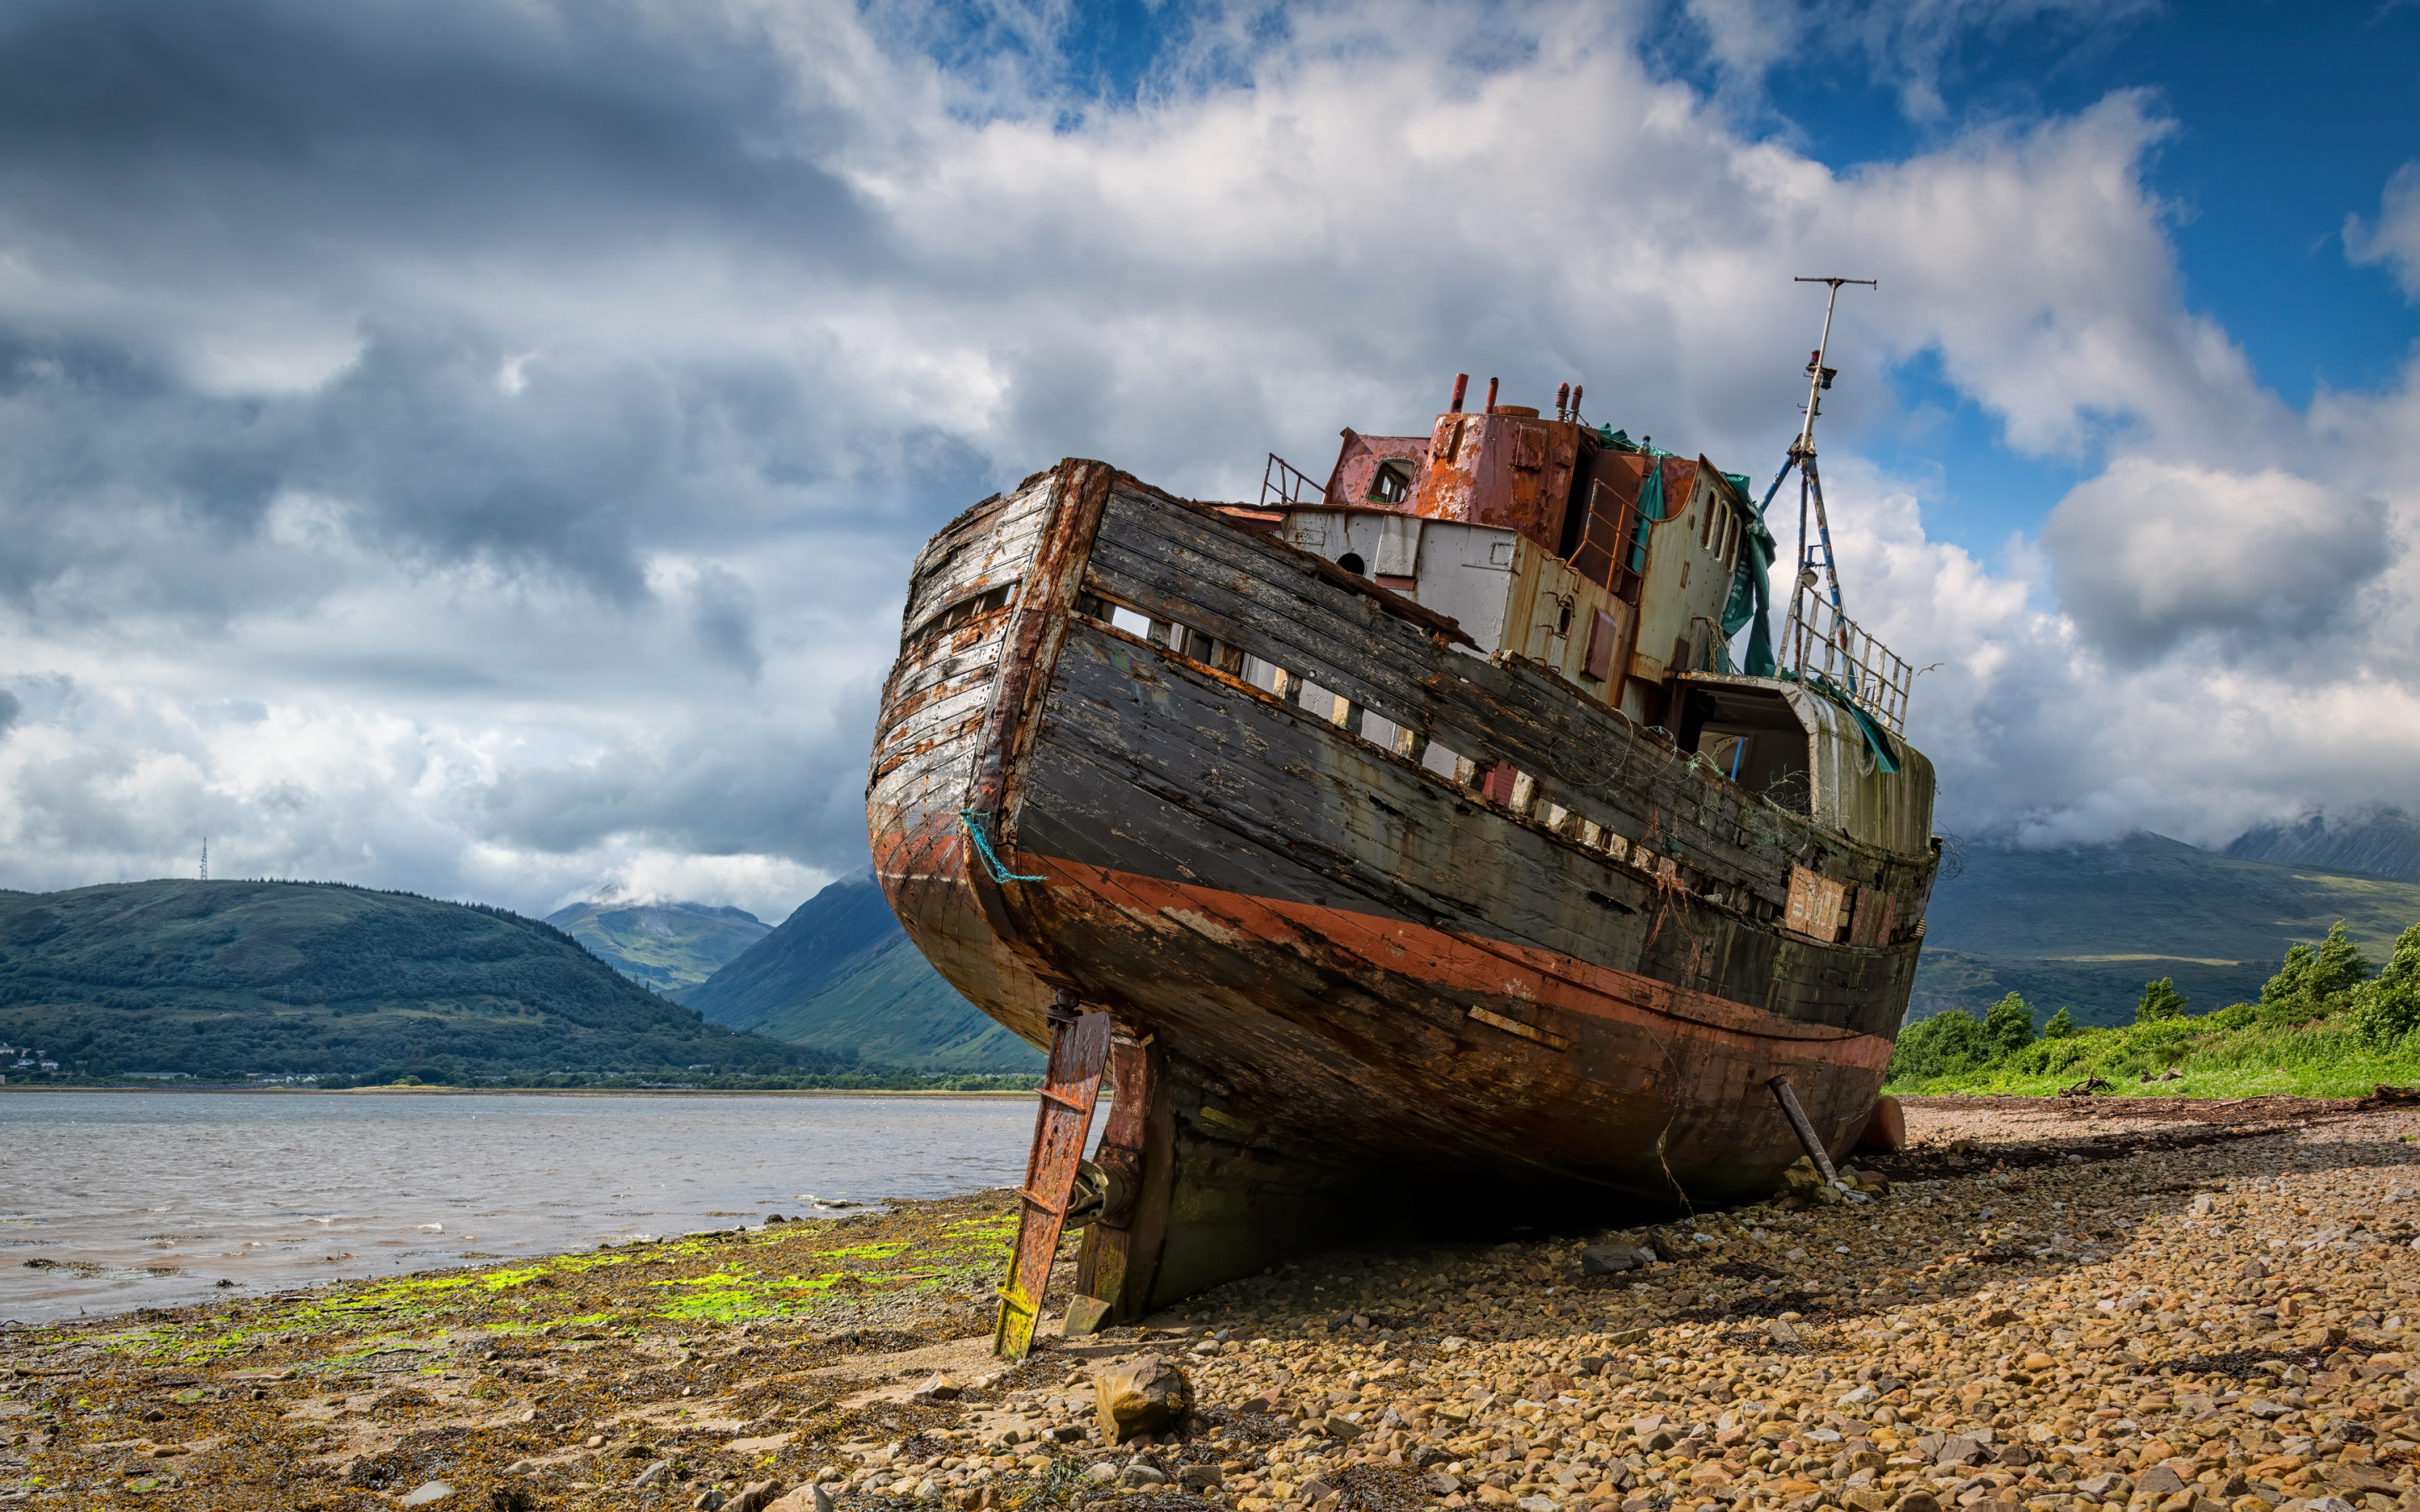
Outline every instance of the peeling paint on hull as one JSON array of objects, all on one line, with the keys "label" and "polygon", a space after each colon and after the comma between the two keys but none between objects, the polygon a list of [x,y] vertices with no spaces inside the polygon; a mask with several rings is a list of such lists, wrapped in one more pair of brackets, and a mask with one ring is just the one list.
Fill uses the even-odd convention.
[{"label": "peeling paint on hull", "polygon": [[[938,535],[920,557],[901,658],[887,687],[867,809],[877,874],[905,927],[972,1002],[1038,1045],[1057,991],[1114,1015],[1123,1047],[1112,1055],[1136,1168],[1131,1205],[1088,1237],[1082,1284],[1129,1316],[1357,1229],[1448,1182],[1507,1219],[1558,1211],[1540,1204],[1714,1202],[1766,1192],[1799,1153],[1766,1083],[1788,1074],[1819,1132],[1837,1152],[1855,1139],[1884,1075],[1913,979],[1934,857],[1865,843],[1725,783],[1718,774],[1549,672],[1457,647],[1449,623],[1096,463],[1063,462]],[[1336,715],[1238,675],[1236,650],[1347,699],[1357,729],[1417,731],[1469,759],[1527,773],[1526,811],[1411,750],[1352,733]],[[1839,899],[1872,899],[1869,942],[1818,940],[1783,927],[1794,872],[1821,877]],[[984,825],[1009,873],[1000,882],[969,841]],[[1153,622],[1149,635],[1118,629],[1112,607]]]}]

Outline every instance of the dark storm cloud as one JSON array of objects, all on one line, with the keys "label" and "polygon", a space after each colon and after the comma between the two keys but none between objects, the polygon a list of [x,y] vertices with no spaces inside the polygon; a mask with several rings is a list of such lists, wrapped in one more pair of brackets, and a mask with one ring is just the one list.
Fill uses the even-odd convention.
[{"label": "dark storm cloud", "polygon": [[811,160],[848,128],[848,116],[797,96],[764,33],[736,13],[722,26],[632,6],[513,7],[444,0],[327,5],[287,0],[179,6],[134,0],[29,0],[0,18],[0,192],[59,241],[172,278],[209,273],[193,260],[239,259],[244,275],[319,260],[333,243],[380,249],[519,244],[565,252],[601,250],[591,239],[705,224],[773,240],[802,255],[860,260],[867,251],[866,223],[845,188]]},{"label": "dark storm cloud", "polygon": [[[247,529],[286,490],[325,491],[371,512],[375,529],[435,553],[550,563],[626,596],[638,582],[631,540],[652,510],[692,522],[708,510],[686,490],[703,459],[793,480],[816,471],[801,453],[795,380],[700,352],[611,356],[572,347],[529,356],[512,393],[497,381],[530,339],[515,302],[538,302],[602,257],[620,263],[700,243],[839,276],[875,263],[877,239],[846,188],[814,160],[848,131],[848,118],[800,96],[759,28],[744,22],[672,27],[634,7],[510,8],[468,4],[322,6],[267,0],[186,8],[116,2],[17,6],[0,20],[0,244],[57,281],[143,292],[108,309],[19,310],[0,332],[0,417],[10,498],[32,533],[6,569],[12,588],[91,562],[93,530],[42,519],[43,506],[170,509],[194,525]],[[317,383],[214,384],[195,379],[193,350],[228,347],[336,348],[339,371]],[[238,330],[183,338],[231,312]]]}]

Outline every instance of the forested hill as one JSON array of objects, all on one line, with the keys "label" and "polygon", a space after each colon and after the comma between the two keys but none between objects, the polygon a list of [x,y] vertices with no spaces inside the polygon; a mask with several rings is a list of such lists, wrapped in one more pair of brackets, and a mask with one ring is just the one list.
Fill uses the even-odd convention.
[{"label": "forested hill", "polygon": [[783,1067],[830,1065],[835,1056],[713,1025],[627,980],[554,927],[506,912],[335,884],[160,880],[40,894],[0,892],[0,1039],[96,1074],[137,1071],[360,1072],[432,1062],[469,1072],[646,1071],[696,1065]]},{"label": "forested hill", "polygon": [[684,997],[710,1020],[834,1053],[933,1072],[1027,1073],[1042,1070],[1043,1055],[981,1012],[944,980],[906,935],[868,870],[833,882],[792,913],[784,922]]}]

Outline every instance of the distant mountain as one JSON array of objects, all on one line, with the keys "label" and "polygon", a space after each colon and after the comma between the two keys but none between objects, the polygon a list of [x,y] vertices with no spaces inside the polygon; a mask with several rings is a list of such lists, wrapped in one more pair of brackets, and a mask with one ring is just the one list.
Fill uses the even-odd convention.
[{"label": "distant mountain", "polygon": [[684,902],[644,902],[608,895],[566,905],[544,920],[580,941],[600,959],[628,977],[680,1001],[686,994],[769,933],[771,927],[742,909]]},{"label": "distant mountain", "polygon": [[334,884],[161,880],[38,894],[0,893],[0,1041],[37,1047],[64,1066],[100,1072],[133,1071],[363,1072],[441,1060],[472,1072],[651,1070],[690,1066],[828,1065],[835,1057],[710,1024],[625,979],[554,927],[504,911]]},{"label": "distant mountain", "polygon": [[2420,823],[2398,809],[2379,807],[2344,816],[2311,815],[2290,825],[2269,825],[2254,827],[2226,845],[2224,853],[2229,856],[2367,873],[2405,882],[2420,883]]},{"label": "distant mountain", "polygon": [[2171,977],[2198,1013],[2254,998],[2294,941],[2318,941],[2339,918],[2373,958],[2383,961],[2397,933],[2420,920],[2420,886],[2339,871],[2216,855],[2161,836],[2140,832],[2107,845],[2044,850],[1975,849],[1968,853],[1962,873],[1938,885],[1929,913],[1912,1013],[1918,1018],[1953,1006],[1978,1011],[2016,990],[2044,1016],[2064,1005],[2087,1025],[2130,1022],[2146,980]]},{"label": "distant mountain", "polygon": [[868,871],[829,885],[758,942],[687,995],[687,1004],[713,1022],[862,1059],[939,1071],[1033,1072],[1042,1069],[1044,1057],[970,1004],[932,968],[903,932]]}]

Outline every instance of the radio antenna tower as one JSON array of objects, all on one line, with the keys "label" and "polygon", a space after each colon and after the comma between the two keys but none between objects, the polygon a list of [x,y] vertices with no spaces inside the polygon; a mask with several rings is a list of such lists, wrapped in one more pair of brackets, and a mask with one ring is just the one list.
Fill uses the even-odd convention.
[{"label": "radio antenna tower", "polygon": [[202,841],[198,876],[198,880],[207,881],[209,877],[208,854],[208,841],[205,835]]},{"label": "radio antenna tower", "polygon": [[[1766,494],[1761,510],[1768,508],[1783,481],[1794,467],[1802,473],[1799,541],[1792,595],[1792,610],[1783,637],[1783,646],[1792,647],[1802,620],[1804,594],[1823,584],[1835,615],[1842,613],[1842,603],[1821,486],[1813,432],[1823,393],[1831,387],[1837,371],[1825,364],[1830,329],[1839,288],[1851,285],[1878,287],[1878,280],[1828,276],[1798,276],[1794,282],[1828,285],[1826,310],[1821,337],[1806,369],[1810,380],[1802,430],[1790,445],[1783,464]],[[1816,534],[1810,539],[1808,532],[1810,504]]]}]

